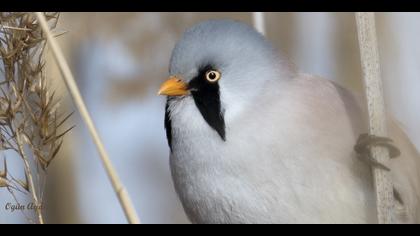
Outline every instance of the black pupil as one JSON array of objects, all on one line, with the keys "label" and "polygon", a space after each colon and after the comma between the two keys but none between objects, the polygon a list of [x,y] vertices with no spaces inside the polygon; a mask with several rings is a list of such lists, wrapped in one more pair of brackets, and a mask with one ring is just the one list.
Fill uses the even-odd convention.
[{"label": "black pupil", "polygon": [[214,80],[216,77],[216,73],[214,72],[210,72],[209,74],[209,78],[212,80]]}]

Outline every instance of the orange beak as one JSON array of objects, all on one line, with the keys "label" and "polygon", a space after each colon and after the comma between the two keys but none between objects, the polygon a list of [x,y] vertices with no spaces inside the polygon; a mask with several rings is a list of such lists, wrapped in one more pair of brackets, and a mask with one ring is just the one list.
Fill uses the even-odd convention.
[{"label": "orange beak", "polygon": [[162,84],[158,92],[158,95],[177,96],[187,95],[188,93],[188,87],[186,83],[180,79],[174,76],[170,76],[169,79]]}]

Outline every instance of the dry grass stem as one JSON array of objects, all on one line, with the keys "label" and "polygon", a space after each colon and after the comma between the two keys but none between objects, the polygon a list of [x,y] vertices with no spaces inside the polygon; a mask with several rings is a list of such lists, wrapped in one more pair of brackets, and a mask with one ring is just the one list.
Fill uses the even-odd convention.
[{"label": "dry grass stem", "polygon": [[252,12],[252,16],[253,24],[257,31],[264,35],[266,34],[266,30],[265,17],[264,12]]},{"label": "dry grass stem", "polygon": [[[44,35],[39,27],[37,19],[30,13],[16,13],[0,12],[0,149],[4,156],[3,169],[0,173],[0,191],[5,188],[18,203],[18,199],[14,192],[29,193],[37,218],[35,223],[45,223],[42,211],[42,199],[47,168],[55,158],[62,144],[64,135],[69,130],[61,131],[63,125],[68,118],[68,114],[63,116],[59,110],[59,101],[55,96],[54,92],[50,91],[44,71],[43,55],[46,42]],[[7,162],[8,154],[14,152],[20,159],[24,178],[14,178],[7,167]],[[50,28],[55,28],[59,13],[47,13],[46,17]]]},{"label": "dry grass stem", "polygon": [[[378,45],[377,43],[374,13],[370,12],[357,12],[356,19],[362,66],[369,117],[369,133],[374,135],[387,137],[387,133],[385,116],[386,118],[380,71]],[[390,172],[380,168],[373,167],[373,176],[375,185],[378,223],[392,223],[392,212],[394,204],[394,194]],[[387,149],[383,147],[373,147],[371,151],[373,158],[379,162],[388,166],[390,157]]]},{"label": "dry grass stem", "polygon": [[82,118],[83,119],[98,150],[102,162],[110,180],[122,208],[129,223],[139,224],[140,222],[131,200],[125,188],[119,178],[111,162],[94,124],[83,100],[72,73],[58,43],[57,43],[48,26],[46,18],[43,13],[37,12],[36,16],[44,33],[46,34],[48,44],[52,51],[54,57],[57,63],[61,73],[74,102],[78,109]]}]

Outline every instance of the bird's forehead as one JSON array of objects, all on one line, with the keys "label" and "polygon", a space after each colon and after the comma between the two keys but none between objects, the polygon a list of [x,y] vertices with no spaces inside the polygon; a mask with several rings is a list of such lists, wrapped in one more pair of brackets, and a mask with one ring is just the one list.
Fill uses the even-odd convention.
[{"label": "bird's forehead", "polygon": [[183,55],[182,60],[172,61],[170,69],[170,74],[181,77],[185,80],[188,81],[194,78],[204,71],[211,69],[215,69],[222,72],[226,64],[224,59],[217,56],[212,56],[212,53],[205,54],[202,52],[198,52],[195,54],[190,54],[193,56],[187,55]]},{"label": "bird's forehead", "polygon": [[186,80],[189,81],[198,75],[199,71],[198,73],[198,68],[192,68],[190,69],[181,75],[185,81]]},{"label": "bird's forehead", "polygon": [[244,41],[250,41],[250,38],[255,37],[254,33],[242,24],[236,23],[229,21],[209,21],[197,25],[186,31],[176,45],[173,51],[170,64],[170,73],[193,73],[201,68],[210,64],[216,67],[220,67],[220,64],[237,59],[234,55],[239,57],[244,48]]},{"label": "bird's forehead", "polygon": [[249,74],[253,71],[260,71],[259,68],[265,68],[277,59],[276,53],[273,49],[272,45],[266,41],[262,35],[246,24],[228,20],[211,20],[199,24],[187,30],[176,44],[171,57],[169,71],[171,75],[182,75],[185,80],[190,80],[198,74],[202,68],[211,65],[212,69],[216,69],[222,72],[225,76],[228,74],[237,74],[238,71],[245,71]]}]

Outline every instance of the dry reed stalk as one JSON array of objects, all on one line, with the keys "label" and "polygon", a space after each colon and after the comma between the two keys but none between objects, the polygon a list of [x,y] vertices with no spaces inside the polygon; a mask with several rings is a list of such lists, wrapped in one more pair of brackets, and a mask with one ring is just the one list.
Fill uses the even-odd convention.
[{"label": "dry reed stalk", "polygon": [[264,12],[252,12],[252,16],[253,24],[257,31],[264,35],[266,34],[266,32],[265,17]]},{"label": "dry reed stalk", "polygon": [[[374,13],[370,12],[358,13],[355,14],[357,26],[359,43],[366,96],[368,104],[369,122],[369,134],[386,137],[387,133],[385,108],[380,73],[379,56],[375,25]],[[383,224],[388,223],[392,223],[392,212],[394,204],[393,186],[390,172],[381,168],[373,167],[373,176],[375,185],[377,209],[378,223]],[[390,158],[388,150],[383,147],[372,147],[371,150],[372,157],[377,161],[387,166]]]},{"label": "dry reed stalk", "polygon": [[73,100],[79,111],[81,116],[85,123],[98,150],[102,162],[110,180],[122,208],[129,223],[134,224],[139,224],[140,222],[134,207],[128,193],[119,178],[111,162],[94,124],[84,102],[71,71],[60,47],[53,36],[48,26],[47,21],[42,13],[36,12],[35,14],[39,22],[42,29],[46,35],[48,44],[52,51],[54,57]]},{"label": "dry reed stalk", "polygon": [[[0,17],[0,150],[5,154],[3,171],[0,172],[0,188],[8,190],[15,200],[19,203],[14,191],[30,193],[37,218],[37,223],[45,223],[42,211],[42,204],[46,170],[59,151],[63,141],[63,137],[71,128],[60,132],[63,125],[70,115],[62,116],[59,111],[59,101],[49,89],[44,71],[43,53],[45,46],[45,39],[34,16],[29,13],[11,13],[1,12]],[[14,178],[7,168],[6,151],[15,153],[20,157],[25,179]],[[59,14],[54,12],[45,15],[51,28],[55,28]]]}]

